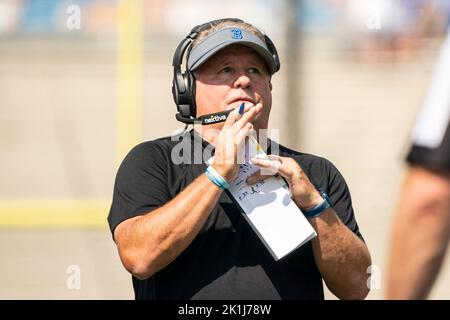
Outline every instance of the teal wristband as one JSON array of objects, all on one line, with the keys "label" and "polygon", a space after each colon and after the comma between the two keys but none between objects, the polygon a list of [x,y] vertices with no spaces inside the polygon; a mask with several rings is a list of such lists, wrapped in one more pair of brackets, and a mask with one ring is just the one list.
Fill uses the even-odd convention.
[{"label": "teal wristband", "polygon": [[223,189],[228,189],[229,187],[229,183],[214,169],[211,165],[207,167],[206,172],[205,172],[210,179],[217,185]]},{"label": "teal wristband", "polygon": [[207,171],[205,171],[206,176],[216,185],[220,188],[222,188],[223,189],[219,182]]}]

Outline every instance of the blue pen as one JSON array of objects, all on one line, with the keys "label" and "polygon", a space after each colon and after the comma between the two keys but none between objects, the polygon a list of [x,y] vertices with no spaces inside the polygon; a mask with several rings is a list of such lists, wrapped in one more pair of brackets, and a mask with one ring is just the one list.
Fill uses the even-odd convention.
[{"label": "blue pen", "polygon": [[245,105],[246,104],[242,103],[239,108],[239,114],[242,116],[244,112],[245,106]]}]

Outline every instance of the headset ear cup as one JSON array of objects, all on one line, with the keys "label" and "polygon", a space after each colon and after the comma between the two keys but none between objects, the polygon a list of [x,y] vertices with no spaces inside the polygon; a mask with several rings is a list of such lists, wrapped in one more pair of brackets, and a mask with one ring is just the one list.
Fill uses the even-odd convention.
[{"label": "headset ear cup", "polygon": [[178,110],[178,105],[177,96],[178,96],[175,82],[173,80],[172,85],[172,95],[175,103],[177,107]]},{"label": "headset ear cup", "polygon": [[179,89],[178,96],[179,110],[182,116],[185,117],[190,118],[192,114],[191,109],[189,83],[188,77],[186,72],[181,74],[181,77],[179,86],[180,90]]},{"label": "headset ear cup", "polygon": [[190,110],[190,114],[195,118],[197,116],[196,113],[196,96],[195,78],[191,72],[187,70],[186,80],[187,86],[187,90],[189,97]]},{"label": "headset ear cup", "polygon": [[177,107],[178,112],[179,111],[179,107],[182,103],[182,96],[186,91],[185,84],[184,86],[183,79],[183,75],[179,67],[174,67],[174,72],[172,84],[172,93],[174,101]]},{"label": "headset ear cup", "polygon": [[172,93],[174,101],[177,107],[178,113],[176,116],[179,121],[186,123],[190,122],[191,116],[190,93],[188,81],[186,74],[186,72],[182,72],[181,68],[185,51],[189,48],[190,45],[193,40],[193,35],[190,34],[178,45],[173,57],[172,65],[174,69],[172,85]]}]

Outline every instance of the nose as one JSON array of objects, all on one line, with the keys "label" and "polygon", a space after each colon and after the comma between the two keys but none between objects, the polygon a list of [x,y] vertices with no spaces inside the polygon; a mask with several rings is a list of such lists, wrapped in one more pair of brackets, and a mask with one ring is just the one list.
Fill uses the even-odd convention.
[{"label": "nose", "polygon": [[237,77],[234,82],[234,87],[237,88],[246,88],[249,86],[250,86],[251,81],[249,76],[247,74],[243,73],[239,73]]}]

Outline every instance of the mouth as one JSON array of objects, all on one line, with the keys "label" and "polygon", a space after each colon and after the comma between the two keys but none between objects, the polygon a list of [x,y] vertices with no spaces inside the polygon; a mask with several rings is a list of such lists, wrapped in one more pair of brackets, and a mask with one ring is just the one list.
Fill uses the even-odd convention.
[{"label": "mouth", "polygon": [[258,103],[256,100],[246,97],[239,97],[232,100],[231,101],[228,105],[231,107],[229,108],[235,108],[239,106],[243,103],[247,106],[250,104],[256,105]]}]

